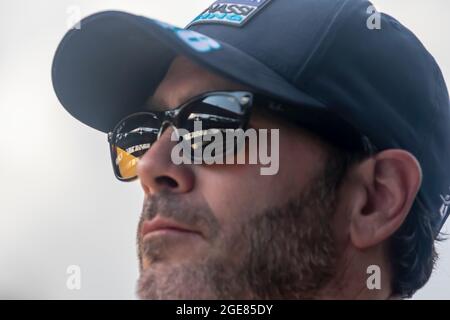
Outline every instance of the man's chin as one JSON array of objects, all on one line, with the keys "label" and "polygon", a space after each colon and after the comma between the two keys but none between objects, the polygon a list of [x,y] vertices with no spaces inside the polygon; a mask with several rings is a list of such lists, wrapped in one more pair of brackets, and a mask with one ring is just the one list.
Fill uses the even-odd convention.
[{"label": "man's chin", "polygon": [[220,298],[213,286],[211,277],[206,269],[186,263],[182,264],[176,264],[160,262],[156,262],[141,272],[137,285],[137,294],[138,298],[148,300],[186,300],[193,299],[197,300],[210,299],[218,299]]}]

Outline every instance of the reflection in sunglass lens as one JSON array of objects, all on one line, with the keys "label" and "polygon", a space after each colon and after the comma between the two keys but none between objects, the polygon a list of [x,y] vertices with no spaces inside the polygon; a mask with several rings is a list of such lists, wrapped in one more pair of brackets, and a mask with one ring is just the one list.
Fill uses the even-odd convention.
[{"label": "reflection in sunglass lens", "polygon": [[[243,109],[238,99],[232,96],[222,95],[210,96],[196,102],[186,109],[183,119],[182,127],[191,133],[183,136],[183,140],[191,145],[192,150],[191,157],[195,161],[197,155],[204,158],[204,151],[206,147],[213,151],[211,155],[217,157],[224,155],[233,150],[226,150],[226,138],[225,134],[226,130],[234,130],[240,128],[242,124]],[[199,123],[201,123],[201,129],[197,128]],[[221,139],[216,139],[219,134]],[[214,151],[220,151],[217,153]]]},{"label": "reflection in sunglass lens", "polygon": [[124,181],[129,181],[137,177],[136,169],[139,160],[158,138],[158,134],[164,131],[166,124],[176,127],[178,134],[183,129],[179,140],[185,142],[188,150],[192,150],[191,155],[191,160],[196,160],[199,153],[194,151],[200,150],[200,160],[205,159],[205,149],[213,150],[212,156],[222,157],[236,148],[227,149],[228,145],[226,132],[243,128],[252,100],[250,93],[236,93],[216,93],[207,95],[191,101],[181,107],[165,112],[143,112],[134,114],[126,118],[119,123],[110,135],[110,143],[113,166],[117,178]]},{"label": "reflection in sunglass lens", "polygon": [[139,158],[143,156],[150,147],[156,141],[160,125],[159,120],[154,116],[150,114],[139,114],[126,119],[120,123],[115,132],[111,146],[111,151],[117,177],[125,180],[134,178],[136,175],[136,168]]}]

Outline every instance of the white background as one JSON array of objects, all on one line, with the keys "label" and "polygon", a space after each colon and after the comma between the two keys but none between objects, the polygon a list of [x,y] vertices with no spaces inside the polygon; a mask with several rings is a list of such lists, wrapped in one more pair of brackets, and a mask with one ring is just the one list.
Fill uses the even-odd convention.
[{"label": "white background", "polygon": [[[70,6],[80,7],[82,17],[101,10],[116,9],[149,16],[183,27],[210,4],[212,0],[138,0],[128,1],[72,0],[0,0],[0,270],[0,298],[39,299],[135,299],[134,290],[138,272],[135,250],[135,231],[141,209],[142,193],[137,182],[129,184],[120,183],[113,177],[105,135],[87,127],[72,118],[59,104],[51,87],[50,70],[54,51],[68,28]],[[447,82],[450,83],[450,2],[446,0],[375,0],[377,8],[392,15],[414,31],[440,64]],[[430,282],[414,297],[428,299],[450,299],[450,241],[438,246],[441,258]],[[66,268],[71,264],[80,265],[82,273],[81,291],[71,291],[66,288]]]}]

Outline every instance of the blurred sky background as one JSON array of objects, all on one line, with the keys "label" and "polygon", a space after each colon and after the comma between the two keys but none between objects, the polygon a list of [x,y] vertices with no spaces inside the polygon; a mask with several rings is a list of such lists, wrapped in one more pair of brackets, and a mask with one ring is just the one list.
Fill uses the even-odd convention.
[{"label": "blurred sky background", "polygon": [[[71,17],[78,9],[83,17],[101,10],[116,9],[149,16],[183,27],[209,5],[213,0],[131,0],[123,1],[101,0],[0,0],[0,144],[2,152],[0,158],[0,299],[135,299],[135,283],[138,273],[135,243],[135,232],[141,208],[143,196],[138,182],[128,184],[120,183],[113,177],[106,136],[85,126],[70,116],[60,105],[53,91],[50,74],[53,55],[60,40],[74,21]],[[450,83],[450,0],[374,0],[378,10],[391,14],[415,32],[439,63],[448,84]],[[441,257],[429,284],[415,295],[415,299],[450,299],[450,244],[450,240],[437,246]],[[66,268],[70,265],[80,265],[82,274],[81,290],[68,291]],[[443,230],[450,233],[449,222]]]}]

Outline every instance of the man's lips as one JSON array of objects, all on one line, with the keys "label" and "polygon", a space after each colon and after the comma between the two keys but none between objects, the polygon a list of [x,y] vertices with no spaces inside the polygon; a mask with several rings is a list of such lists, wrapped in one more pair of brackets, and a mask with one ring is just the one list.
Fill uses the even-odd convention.
[{"label": "man's lips", "polygon": [[161,216],[157,216],[151,220],[144,221],[141,228],[141,234],[142,238],[148,235],[159,233],[179,233],[179,234],[183,233],[202,236],[200,232],[189,227],[172,220],[160,217]]}]

